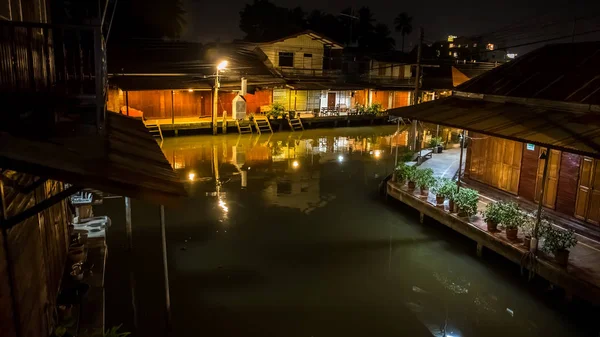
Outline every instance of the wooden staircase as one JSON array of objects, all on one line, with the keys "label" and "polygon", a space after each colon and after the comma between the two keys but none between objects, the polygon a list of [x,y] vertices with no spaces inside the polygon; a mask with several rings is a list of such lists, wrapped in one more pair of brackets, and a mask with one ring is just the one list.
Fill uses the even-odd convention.
[{"label": "wooden staircase", "polygon": [[297,118],[289,118],[288,121],[290,127],[292,131],[304,131],[303,125],[300,118],[299,117]]},{"label": "wooden staircase", "polygon": [[254,124],[256,129],[259,134],[261,134],[264,132],[268,132],[273,133],[273,131],[270,123],[267,117],[259,117],[255,116],[254,119]]},{"label": "wooden staircase", "polygon": [[240,120],[236,119],[235,121],[239,134],[249,133],[252,134],[253,132],[251,124],[249,123],[246,125],[240,125]]},{"label": "wooden staircase", "polygon": [[154,122],[148,123],[144,122],[145,125],[148,130],[153,137],[159,137],[163,142],[163,136],[161,128],[159,123]]}]

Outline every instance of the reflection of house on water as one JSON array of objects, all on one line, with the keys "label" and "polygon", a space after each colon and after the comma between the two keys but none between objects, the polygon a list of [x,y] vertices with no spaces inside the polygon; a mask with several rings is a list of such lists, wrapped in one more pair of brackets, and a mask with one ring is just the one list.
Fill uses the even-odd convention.
[{"label": "reflection of house on water", "polygon": [[406,143],[406,131],[396,134],[396,127],[386,127],[377,130],[382,134],[372,136],[373,128],[360,132],[353,132],[349,135],[331,130],[320,130],[313,132],[268,135],[258,135],[210,137],[198,136],[167,139],[163,145],[163,151],[182,180],[189,180],[193,194],[198,191],[207,192],[219,191],[220,184],[229,192],[237,187],[245,187],[263,190],[262,194],[266,202],[274,205],[299,209],[309,213],[335,199],[335,195],[324,190],[320,180],[324,174],[336,179],[336,171],[342,168],[341,163],[348,166],[352,160],[364,167],[362,157],[376,159],[384,154],[390,154],[395,146],[405,147]]}]

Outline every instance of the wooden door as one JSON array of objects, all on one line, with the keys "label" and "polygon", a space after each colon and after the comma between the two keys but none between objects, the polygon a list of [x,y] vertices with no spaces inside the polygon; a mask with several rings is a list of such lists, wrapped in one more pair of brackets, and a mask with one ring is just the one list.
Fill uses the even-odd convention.
[{"label": "wooden door", "polygon": [[595,224],[600,224],[600,161],[588,157],[584,157],[581,163],[580,170],[579,185],[576,202],[575,217],[582,219]]},{"label": "wooden door", "polygon": [[336,105],[336,93],[328,93],[328,105],[327,103],[328,109],[334,109]]},{"label": "wooden door", "polygon": [[[558,185],[561,157],[561,151],[555,150],[546,151],[548,150],[544,148],[540,149],[540,153],[547,151],[549,158],[546,182],[542,203],[543,206],[554,209],[555,208]],[[544,159],[539,159],[538,164],[535,194],[535,202],[539,201],[539,195],[542,184],[541,185],[545,161]]]},{"label": "wooden door", "polygon": [[470,162],[469,169],[470,178],[477,180],[510,193],[517,194],[519,185],[522,158],[523,144],[518,142],[473,133],[473,139],[471,145],[468,150],[470,154],[469,158]]}]

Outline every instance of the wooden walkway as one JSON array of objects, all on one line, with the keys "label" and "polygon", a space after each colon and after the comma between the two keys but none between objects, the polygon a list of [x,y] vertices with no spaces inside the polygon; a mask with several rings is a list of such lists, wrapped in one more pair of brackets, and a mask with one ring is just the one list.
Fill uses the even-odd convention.
[{"label": "wooden walkway", "polygon": [[[402,202],[420,212],[422,217],[429,217],[449,227],[476,242],[478,252],[482,251],[483,247],[491,250],[520,265],[524,256],[528,251],[523,245],[522,233],[520,233],[517,241],[508,240],[503,232],[488,232],[487,227],[480,214],[467,218],[459,217],[455,214],[449,212],[447,200],[443,208],[435,205],[435,197],[432,193],[426,198],[420,198],[418,190],[409,191],[406,186],[402,186],[395,182],[388,181],[387,186],[387,195]],[[579,242],[571,251],[569,264],[566,268],[554,263],[551,258],[540,252],[533,269],[536,274],[554,284],[566,290],[570,294],[597,305],[600,304],[600,243],[589,238],[578,235]],[[478,210],[485,209],[485,205],[493,200],[481,194]]]},{"label": "wooden walkway", "polygon": [[[302,127],[295,129],[298,130],[308,128],[331,127],[363,126],[365,125],[386,124],[389,119],[387,115],[376,116],[364,115],[351,115],[331,116],[315,117],[304,113],[301,118]],[[144,122],[148,125],[156,125],[163,133],[166,131],[172,133],[181,130],[197,130],[199,131],[212,129],[212,120],[210,116],[205,117],[182,117],[158,119],[149,118]],[[238,127],[245,128],[254,124],[248,120],[243,120],[238,123],[229,116],[225,121],[228,132],[238,132]],[[290,130],[288,119],[278,119],[271,122],[273,131],[284,130]],[[223,129],[223,122],[222,117],[218,117],[217,123],[219,131]]]}]

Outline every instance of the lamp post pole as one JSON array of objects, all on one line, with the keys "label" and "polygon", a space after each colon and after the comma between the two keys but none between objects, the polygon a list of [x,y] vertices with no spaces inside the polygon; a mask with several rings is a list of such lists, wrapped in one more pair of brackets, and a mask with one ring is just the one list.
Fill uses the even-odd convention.
[{"label": "lamp post pole", "polygon": [[217,123],[218,95],[219,85],[220,87],[219,78],[219,67],[217,67],[215,80],[215,84],[213,101],[213,105],[212,122],[213,135],[217,135]]}]

